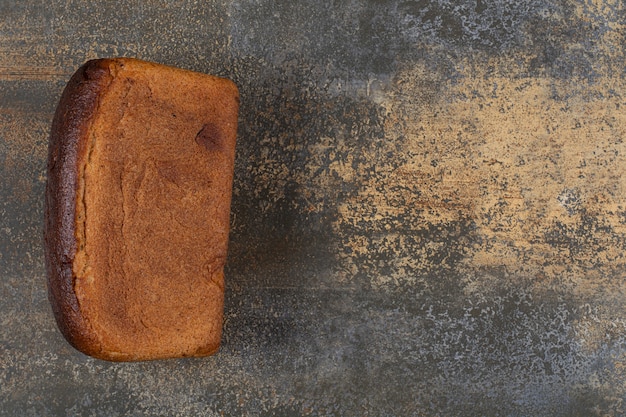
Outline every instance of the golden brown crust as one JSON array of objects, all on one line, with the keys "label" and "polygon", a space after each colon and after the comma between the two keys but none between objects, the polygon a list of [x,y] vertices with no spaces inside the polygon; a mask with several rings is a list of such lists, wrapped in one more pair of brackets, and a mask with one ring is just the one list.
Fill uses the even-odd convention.
[{"label": "golden brown crust", "polygon": [[69,342],[84,353],[107,360],[141,360],[186,356],[202,356],[214,353],[219,347],[223,300],[223,268],[226,257],[238,100],[237,88],[227,80],[132,59],[91,60],[78,70],[66,87],[56,112],[51,131],[46,199],[45,243],[50,301],[59,327]]}]

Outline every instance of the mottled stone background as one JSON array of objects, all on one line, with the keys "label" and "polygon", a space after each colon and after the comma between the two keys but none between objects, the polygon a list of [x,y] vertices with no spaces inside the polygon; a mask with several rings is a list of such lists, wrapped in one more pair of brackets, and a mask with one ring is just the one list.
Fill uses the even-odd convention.
[{"label": "mottled stone background", "polygon": [[[349,1],[143,1],[119,2],[0,0],[0,415],[15,416],[221,416],[626,416],[626,185],[622,179],[626,169],[626,10],[622,1],[515,0]],[[223,349],[212,358],[124,364],[95,361],[71,349],[56,329],[46,297],[42,242],[43,197],[48,130],[57,100],[71,73],[86,59],[107,56],[132,56],[233,78],[240,87],[242,100],[235,179]]]}]

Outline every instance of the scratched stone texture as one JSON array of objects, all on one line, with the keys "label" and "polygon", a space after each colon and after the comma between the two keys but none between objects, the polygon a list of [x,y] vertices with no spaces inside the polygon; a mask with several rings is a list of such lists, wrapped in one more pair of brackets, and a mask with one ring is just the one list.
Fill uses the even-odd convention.
[{"label": "scratched stone texture", "polygon": [[[620,0],[292,1],[281,0],[92,2],[75,0],[45,2],[0,0],[0,412],[1,416],[224,416],[626,416],[626,257],[626,77],[626,8]],[[218,355],[204,359],[117,364],[90,359],[70,348],[56,328],[46,297],[42,234],[47,134],[57,100],[72,72],[88,58],[132,56],[232,78],[239,86],[242,98],[235,176],[223,346]]]}]

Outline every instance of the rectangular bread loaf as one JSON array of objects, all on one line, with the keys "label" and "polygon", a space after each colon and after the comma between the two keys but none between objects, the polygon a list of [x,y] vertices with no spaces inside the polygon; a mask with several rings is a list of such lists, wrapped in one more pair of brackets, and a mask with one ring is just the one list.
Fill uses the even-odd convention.
[{"label": "rectangular bread loaf", "polygon": [[45,217],[45,242],[49,297],[60,330],[72,345],[88,355],[107,360],[124,361],[210,355],[218,350],[222,329],[224,282],[223,271],[227,253],[230,207],[239,97],[236,86],[229,80],[134,59],[120,58],[89,61],[74,74],[64,91],[54,117],[50,136]]}]

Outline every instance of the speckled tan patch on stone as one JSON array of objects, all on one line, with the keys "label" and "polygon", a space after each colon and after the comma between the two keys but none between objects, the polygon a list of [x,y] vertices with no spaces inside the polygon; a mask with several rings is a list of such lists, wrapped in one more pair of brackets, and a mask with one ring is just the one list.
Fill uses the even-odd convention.
[{"label": "speckled tan patch on stone", "polygon": [[[411,281],[419,274],[433,269],[432,245],[437,246],[436,237],[414,246],[413,250],[403,242],[407,235],[437,225],[447,225],[464,220],[472,223],[472,231],[456,269],[475,271],[485,268],[504,268],[511,274],[534,277],[537,286],[553,285],[555,280],[571,286],[577,291],[588,292],[606,285],[608,277],[625,264],[624,251],[626,240],[626,197],[622,177],[626,168],[626,147],[622,139],[626,131],[626,116],[623,111],[624,81],[608,78],[595,83],[583,80],[574,83],[546,78],[511,77],[488,75],[486,65],[464,73],[458,82],[449,82],[436,90],[444,92],[435,100],[421,100],[419,87],[424,86],[424,69],[418,67],[397,75],[393,91],[382,104],[389,110],[387,137],[389,141],[403,140],[400,153],[391,154],[388,162],[376,155],[371,155],[378,163],[356,197],[340,204],[338,225],[355,223],[367,216],[380,231],[379,238],[371,234],[373,228],[363,228],[363,233],[345,237],[347,271],[356,272],[359,268],[351,254],[369,252],[374,255],[376,245],[388,247],[389,240],[399,241],[387,274],[371,275],[376,286],[391,282]],[[336,166],[336,171],[349,183],[356,174],[351,165]],[[376,241],[370,248],[363,240]]]}]

